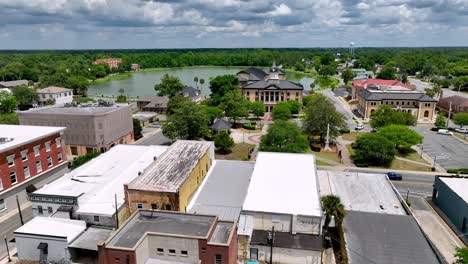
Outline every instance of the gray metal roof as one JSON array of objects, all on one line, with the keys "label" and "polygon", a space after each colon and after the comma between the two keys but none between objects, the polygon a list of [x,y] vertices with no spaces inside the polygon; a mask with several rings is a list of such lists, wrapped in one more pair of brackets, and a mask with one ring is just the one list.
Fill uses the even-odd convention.
[{"label": "gray metal roof", "polygon": [[150,191],[167,192],[177,192],[179,188],[185,181],[204,154],[212,147],[213,142],[201,141],[196,141],[178,140],[173,144],[154,162],[144,170],[143,174],[139,176],[128,185],[129,189]]},{"label": "gray metal roof", "polygon": [[256,81],[263,80],[266,75],[268,75],[268,73],[261,69],[251,67],[237,73],[245,73],[249,74],[248,82],[249,81]]},{"label": "gray metal roof", "polygon": [[347,211],[343,225],[346,244],[350,264],[398,264],[402,263],[423,264],[439,263],[434,253],[423,235],[414,219],[410,216],[406,215],[397,215]]},{"label": "gray metal roof", "polygon": [[16,80],[14,81],[8,81],[0,82],[0,87],[9,88],[11,88],[23,85],[28,85],[28,80]]},{"label": "gray metal roof", "polygon": [[184,236],[198,238],[206,238],[208,235],[211,227],[216,223],[216,216],[194,215],[175,212],[151,211],[141,211],[140,209],[134,217],[130,218],[127,222],[108,243],[109,246],[116,247],[133,248],[141,237],[142,238],[147,232],[169,235]]},{"label": "gray metal roof", "polygon": [[169,100],[169,97],[165,96],[144,96],[142,97],[141,97],[136,101],[141,102],[148,102],[148,104],[143,107],[150,107],[152,108],[157,107],[166,108]]},{"label": "gray metal roof", "polygon": [[210,127],[211,129],[216,130],[227,130],[231,128],[232,127],[232,123],[229,122],[222,118],[218,118]]},{"label": "gray metal roof", "polygon": [[303,90],[304,88],[301,84],[292,82],[285,80],[270,80],[264,81],[266,80],[261,80],[248,85],[243,88],[248,89],[277,89],[298,90]]},{"label": "gray metal roof", "polygon": [[220,220],[237,221],[243,204],[254,168],[254,163],[243,161],[230,161],[216,160],[213,168],[211,172],[205,179],[189,205],[188,212],[217,215]]},{"label": "gray metal roof", "polygon": [[395,91],[382,91],[380,90],[376,91],[372,91],[368,89],[363,89],[360,93],[361,97],[367,100],[379,100],[377,101],[384,100],[414,100],[424,102],[436,102],[437,100],[426,95],[426,94],[418,92],[410,91],[402,92],[404,91],[393,92]]},{"label": "gray metal roof", "polygon": [[71,248],[85,249],[90,250],[97,251],[98,249],[97,245],[101,243],[101,242],[105,242],[114,232],[114,230],[100,227],[89,227],[88,229],[72,242],[69,246]]}]

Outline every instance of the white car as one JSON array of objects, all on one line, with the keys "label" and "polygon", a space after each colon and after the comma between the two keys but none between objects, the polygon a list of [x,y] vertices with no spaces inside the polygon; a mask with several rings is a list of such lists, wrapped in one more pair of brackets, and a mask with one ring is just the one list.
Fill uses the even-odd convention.
[{"label": "white car", "polygon": [[459,133],[468,134],[468,129],[466,128],[458,128],[454,130]]},{"label": "white car", "polygon": [[365,129],[364,128],[364,125],[362,124],[358,124],[355,128],[356,131],[361,130]]},{"label": "white car", "polygon": [[453,134],[453,133],[445,129],[439,129],[437,133],[438,134],[444,135],[448,135],[452,136]]}]

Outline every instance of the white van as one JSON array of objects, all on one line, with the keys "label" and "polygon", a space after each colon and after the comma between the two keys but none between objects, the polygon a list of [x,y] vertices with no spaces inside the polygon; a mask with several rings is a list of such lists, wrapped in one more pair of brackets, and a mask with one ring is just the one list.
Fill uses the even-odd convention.
[{"label": "white van", "polygon": [[453,133],[445,129],[439,129],[437,133],[438,134],[444,135],[448,135],[452,136],[453,134]]}]

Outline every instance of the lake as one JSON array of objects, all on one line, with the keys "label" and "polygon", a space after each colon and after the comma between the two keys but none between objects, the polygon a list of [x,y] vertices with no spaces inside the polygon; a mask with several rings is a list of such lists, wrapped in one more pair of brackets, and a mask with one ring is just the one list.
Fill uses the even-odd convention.
[{"label": "lake", "polygon": [[[201,88],[202,94],[206,96],[210,94],[209,85],[209,80],[219,75],[230,74],[235,74],[240,71],[246,69],[246,67],[200,67],[170,68],[145,72],[137,72],[132,74],[130,78],[122,80],[114,80],[104,83],[91,85],[88,91],[88,94],[98,96],[102,95],[107,96],[117,96],[120,88],[124,89],[126,94],[131,97],[151,95],[155,95],[154,85],[160,81],[164,74],[167,74],[179,77],[182,83],[186,85],[195,87],[194,77],[202,78],[206,81]],[[310,84],[314,82],[314,78],[304,77],[299,74],[292,74],[288,73],[287,78],[288,80],[301,83],[306,90],[310,90]]]}]

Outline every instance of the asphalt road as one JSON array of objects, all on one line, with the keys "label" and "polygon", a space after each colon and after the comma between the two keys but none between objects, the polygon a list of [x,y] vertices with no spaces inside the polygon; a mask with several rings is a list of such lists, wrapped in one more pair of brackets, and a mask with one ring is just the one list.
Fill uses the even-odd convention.
[{"label": "asphalt road", "polygon": [[354,115],[351,112],[344,108],[343,104],[331,90],[332,89],[327,89],[323,90],[320,90],[319,92],[331,99],[334,103],[337,110],[339,112],[343,114],[345,118],[345,121],[350,130],[354,130],[356,124],[353,120]]},{"label": "asphalt road", "polygon": [[170,145],[172,141],[168,138],[163,135],[161,129],[159,129],[159,131],[153,134],[148,136],[136,144],[141,145],[147,145],[145,146],[152,145]]},{"label": "asphalt road", "polygon": [[[416,86],[416,90],[424,92],[425,89],[428,88],[432,88],[432,83],[425,82],[411,77],[408,78],[408,79],[410,83]],[[458,93],[458,89],[457,92],[447,88],[444,88],[443,91],[443,97],[447,97],[457,95],[468,98],[468,94],[466,93]]]},{"label": "asphalt road", "polygon": [[454,136],[440,135],[434,131],[430,131],[430,126],[419,126],[412,128],[417,132],[424,136],[423,145],[422,147],[424,152],[430,157],[436,160],[439,165],[446,169],[455,168],[464,168],[468,167],[468,144],[461,141]]},{"label": "asphalt road", "polygon": [[[0,239],[1,237],[0,246],[0,260],[4,257],[6,257],[6,252],[7,254],[4,238],[6,236],[8,241],[11,241],[14,237],[13,233],[15,230],[21,226],[19,215],[18,213],[17,213],[12,216],[4,221],[3,220],[0,224]],[[32,211],[31,204],[28,205],[28,206],[22,209],[23,219],[26,222],[32,219]],[[15,247],[15,243],[9,243],[9,246],[8,244],[10,250]]]}]

